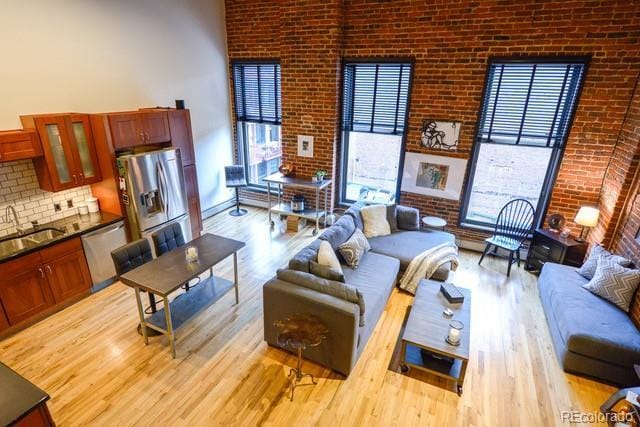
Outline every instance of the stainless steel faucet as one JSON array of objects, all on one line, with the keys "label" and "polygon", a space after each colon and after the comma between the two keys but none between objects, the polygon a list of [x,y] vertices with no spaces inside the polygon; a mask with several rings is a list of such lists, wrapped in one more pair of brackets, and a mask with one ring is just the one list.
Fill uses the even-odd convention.
[{"label": "stainless steel faucet", "polygon": [[[20,223],[15,209],[12,205],[8,205],[6,208],[5,215],[5,222],[11,222],[15,227],[18,234],[18,235],[22,235],[23,230],[24,229],[20,228]],[[10,218],[10,215],[12,215],[12,218]]]}]

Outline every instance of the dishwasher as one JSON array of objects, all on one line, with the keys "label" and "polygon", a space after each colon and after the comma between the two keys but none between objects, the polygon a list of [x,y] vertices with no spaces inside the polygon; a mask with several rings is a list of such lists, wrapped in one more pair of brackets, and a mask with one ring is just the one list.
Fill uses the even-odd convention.
[{"label": "dishwasher", "polygon": [[92,289],[94,292],[104,288],[115,281],[116,272],[110,255],[112,251],[126,244],[127,240],[124,221],[121,221],[82,235],[81,239],[86,259],[89,267],[92,280]]}]

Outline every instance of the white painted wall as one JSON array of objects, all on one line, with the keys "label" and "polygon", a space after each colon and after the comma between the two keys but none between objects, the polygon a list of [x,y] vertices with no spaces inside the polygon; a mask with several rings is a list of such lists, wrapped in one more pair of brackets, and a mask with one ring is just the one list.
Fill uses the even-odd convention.
[{"label": "white painted wall", "polygon": [[155,106],[174,106],[174,99],[184,99],[192,118],[202,210],[231,198],[231,194],[224,186],[223,165],[232,163],[232,139],[227,69],[224,0],[3,0],[0,16],[0,129],[20,128],[19,114],[73,111],[92,113],[133,109]]}]

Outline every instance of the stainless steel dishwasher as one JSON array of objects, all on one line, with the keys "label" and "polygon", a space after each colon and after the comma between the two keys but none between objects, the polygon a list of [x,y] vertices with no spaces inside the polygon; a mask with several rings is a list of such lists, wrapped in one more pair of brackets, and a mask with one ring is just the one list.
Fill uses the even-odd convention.
[{"label": "stainless steel dishwasher", "polygon": [[114,282],[116,276],[116,272],[110,255],[111,251],[125,245],[127,241],[124,221],[120,221],[115,223],[85,234],[81,238],[87,262],[89,267],[93,285],[92,286],[93,291],[100,290]]}]

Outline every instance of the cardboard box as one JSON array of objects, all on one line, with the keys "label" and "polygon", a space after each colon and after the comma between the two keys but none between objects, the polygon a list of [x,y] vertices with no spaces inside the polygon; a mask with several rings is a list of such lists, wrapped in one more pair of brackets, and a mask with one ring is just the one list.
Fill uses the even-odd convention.
[{"label": "cardboard box", "polygon": [[287,219],[287,231],[290,232],[298,232],[303,229],[306,225],[306,221],[305,219],[293,216],[288,216]]}]

